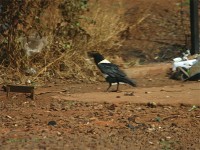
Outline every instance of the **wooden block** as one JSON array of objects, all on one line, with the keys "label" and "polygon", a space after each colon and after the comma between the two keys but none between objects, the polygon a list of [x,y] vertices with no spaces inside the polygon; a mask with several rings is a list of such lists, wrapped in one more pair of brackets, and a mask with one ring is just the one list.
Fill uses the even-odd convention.
[{"label": "wooden block", "polygon": [[9,94],[10,92],[25,93],[30,93],[31,94],[31,98],[34,100],[35,99],[34,86],[27,86],[13,85],[7,85],[6,88],[7,94],[7,98],[9,98]]}]

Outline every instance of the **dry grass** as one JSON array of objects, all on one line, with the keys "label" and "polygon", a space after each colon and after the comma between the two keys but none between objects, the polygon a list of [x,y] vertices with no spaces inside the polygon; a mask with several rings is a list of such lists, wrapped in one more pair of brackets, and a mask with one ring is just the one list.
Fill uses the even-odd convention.
[{"label": "dry grass", "polygon": [[[88,21],[85,22],[81,22],[83,27],[88,33],[91,37],[88,43],[87,44],[87,48],[88,50],[92,50],[94,49],[100,51],[104,51],[112,49],[116,49],[120,47],[123,41],[119,38],[119,34],[127,28],[127,24],[126,23],[122,21],[121,16],[117,13],[115,9],[107,8],[102,8],[99,3],[94,3],[91,7],[91,12],[94,12],[90,14],[84,19]],[[89,21],[91,22],[88,26],[88,22]]]},{"label": "dry grass", "polygon": [[[23,45],[20,45],[19,41],[15,43],[15,48],[12,52],[12,56],[17,56],[12,60],[16,65],[10,64],[8,67],[0,66],[1,70],[6,73],[0,75],[2,80],[0,82],[5,83],[25,84],[28,79],[34,83],[42,83],[47,81],[51,81],[56,78],[65,79],[76,79],[73,81],[94,81],[99,77],[93,62],[89,61],[86,52],[92,50],[97,50],[103,53],[110,49],[116,49],[120,47],[123,41],[120,40],[119,34],[127,28],[127,26],[121,19],[119,15],[115,12],[109,9],[110,8],[105,9],[101,8],[99,4],[97,3],[90,8],[93,13],[87,14],[81,21],[81,26],[88,34],[90,38],[82,36],[78,37],[75,39],[66,40],[65,37],[59,37],[54,34],[57,24],[61,22],[62,17],[58,10],[55,6],[58,6],[58,3],[52,2],[50,6],[43,13],[40,19],[41,21],[40,28],[33,30],[33,27],[31,30],[25,29],[27,36],[35,32],[42,32],[44,37],[48,38],[48,45],[39,53],[34,54],[28,57],[24,54]],[[29,74],[25,73],[27,68],[29,69],[32,68],[37,72],[34,74]],[[31,17],[32,16],[28,17],[29,22],[28,27],[29,29],[32,21]],[[23,28],[19,26],[19,28]],[[18,39],[19,37],[15,38]]]}]

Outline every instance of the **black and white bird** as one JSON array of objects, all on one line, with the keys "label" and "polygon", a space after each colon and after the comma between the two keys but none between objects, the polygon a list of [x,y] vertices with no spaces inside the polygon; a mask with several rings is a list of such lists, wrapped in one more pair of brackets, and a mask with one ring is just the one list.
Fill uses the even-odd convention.
[{"label": "black and white bird", "polygon": [[121,70],[120,70],[118,66],[112,63],[103,57],[100,53],[93,51],[92,52],[88,52],[88,56],[94,58],[94,61],[97,66],[103,74],[103,75],[108,83],[109,83],[109,88],[108,86],[107,91],[109,90],[112,85],[112,83],[117,83],[117,87],[116,91],[118,91],[120,82],[121,83],[126,83],[134,87],[136,86],[136,82],[127,77],[127,75]]}]

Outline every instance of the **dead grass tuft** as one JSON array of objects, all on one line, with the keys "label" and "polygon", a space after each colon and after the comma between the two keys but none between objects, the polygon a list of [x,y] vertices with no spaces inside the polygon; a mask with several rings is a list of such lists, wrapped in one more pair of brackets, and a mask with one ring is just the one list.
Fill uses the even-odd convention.
[{"label": "dead grass tuft", "polygon": [[[87,14],[82,17],[81,18],[79,26],[81,26],[83,33],[79,34],[72,32],[70,37],[60,35],[59,32],[66,32],[65,28],[69,26],[67,22],[63,21],[62,15],[57,5],[63,0],[56,1],[58,2],[52,1],[49,6],[49,7],[44,10],[42,16],[35,16],[34,9],[27,18],[27,28],[23,28],[23,26],[18,26],[18,29],[23,30],[26,34],[22,36],[21,35],[17,35],[13,32],[10,36],[12,43],[9,44],[12,48],[9,53],[11,61],[5,66],[5,59],[0,66],[0,70],[4,72],[0,77],[1,78],[0,82],[5,83],[25,84],[29,79],[33,84],[38,83],[42,83],[48,81],[52,81],[56,78],[77,81],[85,81],[83,82],[96,81],[99,77],[99,72],[92,61],[88,59],[86,54],[88,51],[95,50],[105,53],[110,49],[114,50],[119,48],[123,42],[120,38],[120,32],[126,30],[127,26],[122,20],[118,14],[108,8],[103,10],[98,3],[90,7],[93,13]],[[47,45],[43,47],[41,52],[27,56],[24,47],[23,39],[25,39],[28,44],[29,36],[36,33],[41,37],[47,39]],[[30,26],[34,24],[33,16],[41,18],[37,18],[41,22],[34,28]],[[32,73],[26,71],[32,69],[36,71]]]}]

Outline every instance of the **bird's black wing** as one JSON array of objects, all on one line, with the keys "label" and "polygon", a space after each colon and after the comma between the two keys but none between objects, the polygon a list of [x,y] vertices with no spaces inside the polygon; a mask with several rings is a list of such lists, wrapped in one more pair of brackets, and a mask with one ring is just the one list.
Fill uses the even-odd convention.
[{"label": "bird's black wing", "polygon": [[99,63],[98,66],[102,73],[106,74],[112,77],[124,77],[127,75],[121,70],[120,70],[118,66],[114,64],[110,63]]}]

